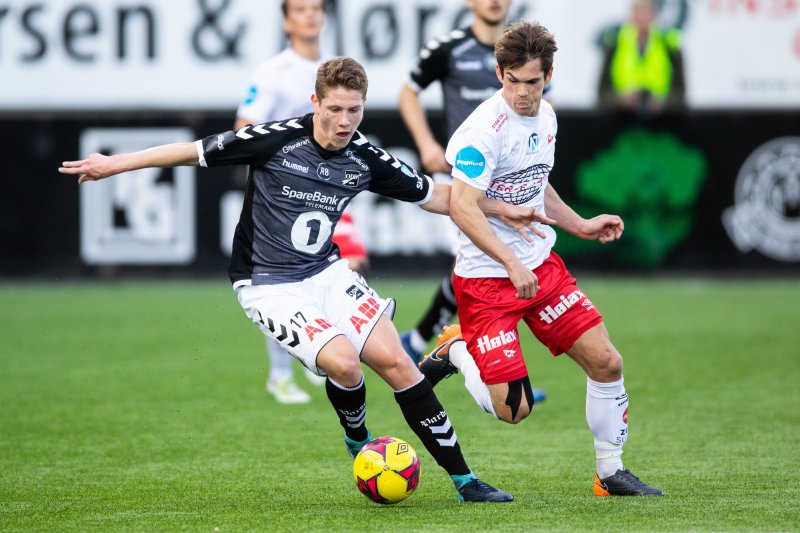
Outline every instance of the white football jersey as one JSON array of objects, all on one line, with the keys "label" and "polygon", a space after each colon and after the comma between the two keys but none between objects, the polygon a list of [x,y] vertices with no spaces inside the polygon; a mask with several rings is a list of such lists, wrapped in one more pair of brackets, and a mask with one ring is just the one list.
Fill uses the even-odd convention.
[{"label": "white football jersey", "polygon": [[324,57],[314,61],[304,58],[289,47],[260,65],[256,70],[251,81],[246,98],[242,102],[237,111],[237,117],[249,120],[254,124],[306,115],[313,110],[311,95],[314,91],[317,69],[328,58]]},{"label": "white football jersey", "polygon": [[[514,112],[503,98],[501,89],[479,106],[454,133],[447,146],[446,158],[453,168],[452,175],[472,187],[486,191],[486,197],[501,200],[511,204],[534,208],[544,214],[544,193],[553,164],[557,123],[553,107],[543,99],[537,117],[523,117]],[[533,243],[527,243],[520,234],[497,219],[489,217],[489,221],[496,235],[531,269],[538,267],[548,257],[556,239],[555,231],[548,225],[539,224],[538,229],[547,236],[545,240],[532,234]],[[455,273],[462,277],[508,277],[505,268],[482,251],[462,232],[456,260]]]}]

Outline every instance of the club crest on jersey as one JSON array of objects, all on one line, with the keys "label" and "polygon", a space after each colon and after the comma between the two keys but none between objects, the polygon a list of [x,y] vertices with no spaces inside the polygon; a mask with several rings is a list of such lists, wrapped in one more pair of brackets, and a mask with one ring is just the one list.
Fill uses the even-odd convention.
[{"label": "club crest on jersey", "polygon": [[535,132],[530,135],[530,136],[528,140],[528,144],[530,149],[532,153],[535,153],[539,145],[539,138],[538,134]]},{"label": "club crest on jersey", "polygon": [[458,152],[455,159],[455,167],[461,171],[467,176],[472,179],[479,177],[484,171],[486,164],[485,156],[476,148],[472,146],[467,146]]},{"label": "club crest on jersey", "polygon": [[321,179],[325,181],[330,181],[332,173],[330,168],[325,161],[318,165],[317,170],[317,174]]},{"label": "club crest on jersey", "polygon": [[350,170],[345,170],[345,177],[342,183],[345,186],[353,188],[357,187],[359,184],[360,178],[362,174],[358,171]]}]

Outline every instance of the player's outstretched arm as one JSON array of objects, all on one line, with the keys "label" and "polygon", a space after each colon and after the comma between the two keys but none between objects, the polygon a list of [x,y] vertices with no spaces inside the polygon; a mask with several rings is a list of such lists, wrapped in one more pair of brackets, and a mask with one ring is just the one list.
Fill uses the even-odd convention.
[{"label": "player's outstretched arm", "polygon": [[[478,209],[486,216],[500,219],[503,223],[519,232],[527,242],[533,242],[530,232],[541,238],[547,238],[535,225],[536,222],[545,224],[554,225],[556,221],[536,211],[532,208],[512,205],[498,200],[489,199],[481,195],[477,202]],[[437,183],[429,200],[420,206],[424,210],[438,214],[449,215],[451,206],[451,196],[452,188],[449,184]]]},{"label": "player's outstretched arm", "polygon": [[579,215],[563,201],[552,186],[548,184],[545,193],[545,204],[546,210],[563,230],[582,239],[589,240],[597,240],[604,244],[611,242],[620,238],[624,230],[624,223],[620,217],[616,215],[602,214],[590,219],[585,219]]},{"label": "player's outstretched arm", "polygon": [[142,151],[108,156],[96,153],[92,154],[83,160],[75,161],[65,161],[59,169],[60,174],[79,175],[78,183],[101,180],[114,175],[143,168],[156,167],[164,168],[180,166],[190,166],[199,164],[199,157],[194,143],[186,142],[156,146]]}]

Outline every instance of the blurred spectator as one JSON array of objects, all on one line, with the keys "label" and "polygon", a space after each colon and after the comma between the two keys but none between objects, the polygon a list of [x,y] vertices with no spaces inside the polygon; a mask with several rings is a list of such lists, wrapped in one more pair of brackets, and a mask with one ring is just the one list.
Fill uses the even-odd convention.
[{"label": "blurred spectator", "polygon": [[684,69],[681,48],[681,31],[675,28],[667,29],[659,27],[656,21],[657,8],[653,0],[633,0],[630,20],[606,32],[601,39],[604,52],[603,65],[598,90],[600,108],[631,113],[645,120],[657,117],[664,112],[683,110],[685,103]]}]

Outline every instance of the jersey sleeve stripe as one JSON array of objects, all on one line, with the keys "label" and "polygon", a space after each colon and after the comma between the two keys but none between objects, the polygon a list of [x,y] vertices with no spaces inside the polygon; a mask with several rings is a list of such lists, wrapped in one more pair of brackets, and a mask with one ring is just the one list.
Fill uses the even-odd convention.
[{"label": "jersey sleeve stripe", "polygon": [[201,140],[195,141],[195,145],[198,155],[198,162],[201,167],[208,167],[204,155],[204,148]]},{"label": "jersey sleeve stripe", "polygon": [[426,179],[428,183],[428,188],[426,196],[421,200],[413,203],[416,205],[422,205],[428,202],[431,198],[433,194],[434,188],[434,184],[432,179],[427,175],[423,174],[424,179]]}]

